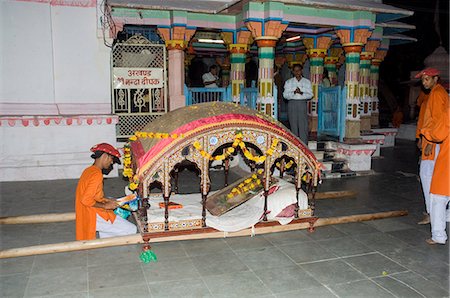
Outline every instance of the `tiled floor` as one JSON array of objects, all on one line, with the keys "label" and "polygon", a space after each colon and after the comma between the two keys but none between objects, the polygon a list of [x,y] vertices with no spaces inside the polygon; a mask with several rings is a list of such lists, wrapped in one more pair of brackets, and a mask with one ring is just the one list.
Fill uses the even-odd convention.
[{"label": "tiled floor", "polygon": [[[320,190],[355,190],[359,195],[355,198],[317,201],[317,215],[324,217],[404,209],[410,210],[406,217],[320,227],[312,234],[302,230],[251,237],[156,243],[153,248],[159,258],[157,263],[144,264],[139,261],[140,245],[135,245],[66,253],[53,254],[0,260],[0,297],[258,297],[449,297],[449,246],[429,246],[424,241],[429,235],[429,226],[416,226],[423,210],[419,184],[415,176],[407,175],[417,171],[416,154],[413,142],[398,142],[397,148],[382,149],[383,158],[372,161],[377,175],[324,181]],[[1,183],[0,216],[72,211],[76,180]],[[1,249],[74,240],[74,223],[68,222],[25,226],[1,226]],[[125,182],[116,178],[105,180],[106,195],[121,196]]]}]

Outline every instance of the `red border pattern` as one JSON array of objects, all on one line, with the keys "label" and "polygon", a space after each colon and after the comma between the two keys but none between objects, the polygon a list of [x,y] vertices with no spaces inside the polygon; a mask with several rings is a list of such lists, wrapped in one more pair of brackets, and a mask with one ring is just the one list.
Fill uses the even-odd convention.
[{"label": "red border pattern", "polygon": [[372,149],[362,150],[352,150],[348,149],[338,148],[337,151],[337,153],[343,154],[348,156],[355,155],[372,155],[373,151],[374,152],[376,151]]},{"label": "red border pattern", "polygon": [[118,116],[112,115],[98,115],[92,116],[29,116],[7,117],[0,117],[0,126],[8,126],[12,127],[17,126],[29,127],[27,126],[38,126],[42,125],[47,126],[59,125],[63,126],[80,125],[86,124],[89,125],[114,125],[118,123]]}]

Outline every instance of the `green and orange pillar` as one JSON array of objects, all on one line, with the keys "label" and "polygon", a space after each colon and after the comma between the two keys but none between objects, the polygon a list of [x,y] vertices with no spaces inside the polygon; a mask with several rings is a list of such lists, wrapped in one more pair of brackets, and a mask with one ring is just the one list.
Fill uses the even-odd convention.
[{"label": "green and orange pillar", "polygon": [[387,53],[388,48],[378,48],[375,53],[374,57],[371,62],[370,79],[370,91],[372,99],[371,106],[371,128],[379,128],[379,102],[378,93],[379,71],[379,67],[381,63],[384,59]]},{"label": "green and orange pillar", "polygon": [[360,132],[367,132],[371,130],[371,104],[372,98],[370,92],[370,77],[371,61],[373,57],[374,53],[369,51],[363,51],[360,55],[359,87],[360,107]]},{"label": "green and orange pillar", "polygon": [[257,109],[263,113],[275,117],[277,112],[275,109],[275,100],[273,92],[274,78],[274,69],[275,47],[277,42],[281,35],[288,25],[288,24],[281,21],[274,21],[276,20],[267,22],[253,21],[246,22],[247,27],[251,33],[258,47],[259,68],[258,71],[258,92]]},{"label": "green and orange pillar", "polygon": [[249,46],[252,42],[252,35],[250,31],[242,30],[238,32],[222,32],[222,37],[227,47],[230,54],[230,72],[229,76],[230,80],[232,101],[237,103],[240,102],[240,98],[241,86],[245,86],[245,67],[247,54],[249,50]]},{"label": "green and orange pillar", "polygon": [[337,86],[338,84],[338,80],[337,71],[338,73],[337,65],[339,61],[339,57],[341,56],[343,51],[342,47],[331,47],[328,51],[328,55],[324,59],[324,66],[326,70],[327,68],[329,78],[330,80],[331,86]]},{"label": "green and orange pillar", "polygon": [[370,28],[359,28],[345,27],[336,30],[336,34],[339,38],[345,53],[346,72],[345,77],[345,84],[347,89],[346,94],[346,122],[345,137],[347,140],[352,139],[359,139],[361,127],[360,118],[361,111],[360,108],[359,80],[360,56],[363,47],[366,43],[371,34]]},{"label": "green and orange pillar", "polygon": [[312,100],[308,101],[308,113],[309,127],[310,133],[314,134],[317,133],[318,119],[318,107],[319,87],[322,82],[323,74],[324,63],[324,59],[327,55],[328,48],[329,48],[332,42],[331,35],[307,36],[309,35],[303,37],[303,43],[307,49],[307,53],[310,60],[310,78],[312,86],[313,96]]}]

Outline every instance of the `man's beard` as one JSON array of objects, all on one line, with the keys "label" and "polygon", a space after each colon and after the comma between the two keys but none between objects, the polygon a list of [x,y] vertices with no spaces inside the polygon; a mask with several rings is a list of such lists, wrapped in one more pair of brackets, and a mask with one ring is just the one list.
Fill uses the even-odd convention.
[{"label": "man's beard", "polygon": [[102,169],[102,174],[107,175],[113,170],[113,164],[111,164],[108,168],[104,169]]}]

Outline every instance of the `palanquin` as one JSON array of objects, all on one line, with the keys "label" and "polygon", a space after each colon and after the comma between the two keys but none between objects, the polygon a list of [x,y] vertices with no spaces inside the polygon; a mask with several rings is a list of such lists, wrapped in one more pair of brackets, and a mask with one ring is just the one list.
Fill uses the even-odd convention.
[{"label": "palanquin", "polygon": [[[144,241],[149,241],[150,238],[183,233],[205,233],[218,230],[231,231],[245,228],[292,223],[306,221],[312,225],[318,219],[314,215],[314,195],[320,179],[320,164],[310,150],[282,124],[271,117],[232,103],[213,102],[181,108],[168,113],[153,121],[131,138],[126,152],[124,172],[142,200],[139,209],[134,215]],[[186,166],[193,166],[200,176],[200,194],[178,195],[178,171]],[[231,159],[239,159],[249,167],[249,175],[228,186],[228,174]],[[211,193],[210,166],[219,163],[225,173],[224,188]],[[242,213],[245,208],[252,209],[251,216],[238,219],[236,214]],[[170,209],[170,199],[183,205],[183,209]],[[222,223],[227,217],[231,222]],[[154,189],[159,189],[159,193],[154,193]]]}]

